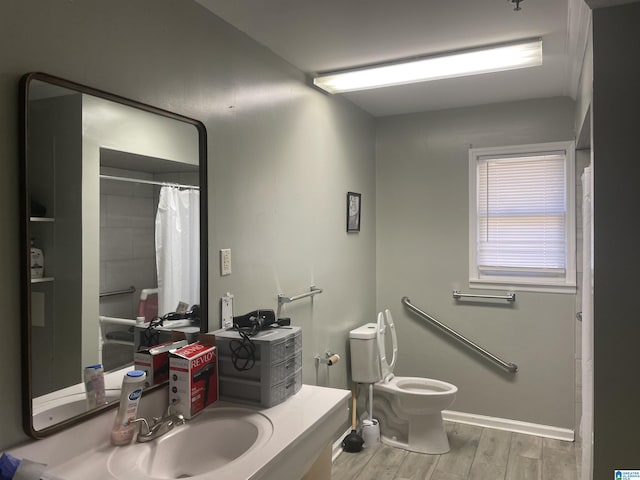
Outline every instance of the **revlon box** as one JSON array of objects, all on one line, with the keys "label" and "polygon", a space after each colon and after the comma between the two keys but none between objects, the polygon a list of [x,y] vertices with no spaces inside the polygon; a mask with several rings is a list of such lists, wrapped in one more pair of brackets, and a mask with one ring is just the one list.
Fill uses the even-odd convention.
[{"label": "revlon box", "polygon": [[201,334],[198,342],[192,343],[169,353],[169,386],[170,390],[169,400],[177,413],[181,413],[187,419],[191,418],[209,405],[218,400],[218,376],[217,353],[215,345],[215,336],[210,334]]},{"label": "revlon box", "polygon": [[187,345],[187,340],[172,341],[174,340],[150,347],[145,347],[134,354],[134,359],[135,369],[145,371],[146,375],[145,386],[154,385],[165,382],[169,379],[169,354],[170,350],[175,350]]}]

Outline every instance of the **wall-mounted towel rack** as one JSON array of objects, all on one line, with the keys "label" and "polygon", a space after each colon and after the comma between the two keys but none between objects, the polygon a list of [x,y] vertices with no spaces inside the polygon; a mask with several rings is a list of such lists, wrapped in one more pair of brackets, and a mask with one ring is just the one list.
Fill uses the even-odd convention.
[{"label": "wall-mounted towel rack", "polygon": [[294,296],[287,296],[282,293],[278,294],[278,302],[279,306],[286,303],[290,303],[307,297],[311,297],[324,291],[322,289],[312,285],[309,291],[305,293]]},{"label": "wall-mounted towel rack", "polygon": [[135,286],[130,286],[129,288],[115,291],[103,292],[102,291],[99,295],[100,298],[104,297],[120,295],[129,294],[134,293],[136,290]]},{"label": "wall-mounted towel rack", "polygon": [[509,372],[514,373],[518,370],[518,366],[513,363],[507,362],[494,355],[465,337],[459,333],[442,323],[412,304],[409,298],[405,296],[401,300],[408,308],[421,317],[445,332],[479,353],[486,358],[492,361]]},{"label": "wall-mounted towel rack", "polygon": [[515,302],[516,298],[515,292],[509,292],[505,295],[489,295],[477,294],[463,293],[458,290],[453,290],[453,298],[457,299],[464,298],[475,298],[492,299],[496,299],[505,300],[511,302]]}]

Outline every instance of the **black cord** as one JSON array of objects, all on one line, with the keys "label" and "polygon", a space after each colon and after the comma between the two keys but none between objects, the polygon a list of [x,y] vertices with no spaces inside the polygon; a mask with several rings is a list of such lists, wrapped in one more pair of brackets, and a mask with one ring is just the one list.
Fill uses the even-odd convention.
[{"label": "black cord", "polygon": [[144,330],[142,334],[143,338],[140,344],[140,347],[151,347],[160,344],[160,332],[155,328],[163,325],[164,318],[156,317],[150,321],[148,325]]},{"label": "black cord", "polygon": [[184,318],[191,319],[193,322],[195,318],[199,323],[200,309],[199,305],[194,305],[191,310],[184,313],[174,312],[170,312],[161,317],[157,316],[150,321],[143,333],[143,338],[140,343],[140,347],[151,347],[160,344],[160,333],[155,327],[162,327],[165,320],[176,320]]},{"label": "black cord", "polygon": [[240,327],[236,324],[234,324],[234,328],[238,333],[241,339],[234,339],[230,341],[229,346],[231,353],[232,362],[236,370],[241,371],[246,371],[252,369],[255,365],[256,359],[255,357],[256,347],[251,338],[260,331],[259,325],[256,321],[251,327]]}]

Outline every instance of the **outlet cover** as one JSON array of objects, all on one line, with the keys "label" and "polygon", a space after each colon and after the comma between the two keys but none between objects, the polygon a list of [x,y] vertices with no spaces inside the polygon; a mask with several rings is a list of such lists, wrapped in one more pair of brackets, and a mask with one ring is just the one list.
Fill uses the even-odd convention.
[{"label": "outlet cover", "polygon": [[221,327],[226,329],[233,328],[233,299],[234,297],[231,293],[227,292],[226,295],[221,298]]},{"label": "outlet cover", "polygon": [[232,274],[231,263],[231,249],[220,249],[220,274],[223,276]]}]

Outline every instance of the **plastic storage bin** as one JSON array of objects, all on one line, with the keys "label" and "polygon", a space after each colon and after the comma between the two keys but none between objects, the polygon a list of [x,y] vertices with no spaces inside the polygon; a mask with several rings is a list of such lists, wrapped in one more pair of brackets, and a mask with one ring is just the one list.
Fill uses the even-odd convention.
[{"label": "plastic storage bin", "polygon": [[[282,402],[300,390],[302,383],[302,331],[300,327],[282,327],[262,331],[250,338],[255,348],[251,362],[255,361],[253,367],[247,370],[237,370],[233,363],[233,348],[242,340],[237,331],[232,330],[216,332],[216,341],[219,357],[219,399],[266,407],[270,407]],[[238,363],[244,363],[241,359]]]}]

